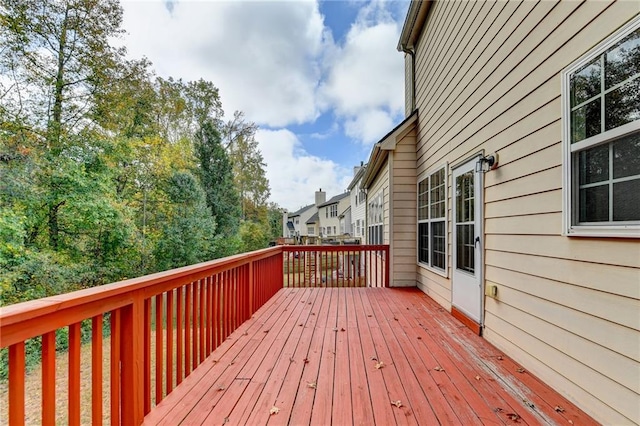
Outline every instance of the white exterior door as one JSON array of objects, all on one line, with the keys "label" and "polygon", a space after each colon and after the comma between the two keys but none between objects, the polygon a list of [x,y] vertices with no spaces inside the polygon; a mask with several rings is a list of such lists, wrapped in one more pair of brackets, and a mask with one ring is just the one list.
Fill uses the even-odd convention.
[{"label": "white exterior door", "polygon": [[481,236],[482,216],[482,173],[475,173],[475,166],[477,158],[453,170],[453,253],[452,296],[452,305],[478,324],[482,324],[482,240]]}]

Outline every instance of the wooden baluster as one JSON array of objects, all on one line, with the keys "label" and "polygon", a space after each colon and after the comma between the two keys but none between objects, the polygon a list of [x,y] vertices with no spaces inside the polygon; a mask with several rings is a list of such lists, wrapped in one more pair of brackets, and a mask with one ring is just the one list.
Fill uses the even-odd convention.
[{"label": "wooden baluster", "polygon": [[[92,425],[101,425],[103,414],[103,390],[102,386],[103,376],[103,371],[102,367],[103,361],[103,314],[92,317],[92,338],[91,347],[92,355],[91,366],[92,408]],[[48,422],[43,422],[43,424],[48,424]]]},{"label": "wooden baluster", "polygon": [[166,294],[166,301],[167,305],[166,310],[166,370],[166,394],[169,394],[173,389],[173,334],[174,336],[173,327],[173,321],[174,291],[170,289]]},{"label": "wooden baluster", "polygon": [[55,424],[56,388],[55,390],[56,374],[56,345],[55,330],[42,335],[42,425]]},{"label": "wooden baluster", "polygon": [[184,311],[183,304],[185,288],[184,286],[177,289],[176,325],[176,384],[180,384],[184,376],[183,361],[183,323]]},{"label": "wooden baluster", "polygon": [[204,309],[205,305],[204,303],[206,298],[206,289],[208,282],[208,278],[205,277],[200,283],[199,304],[199,360],[198,365],[204,361],[205,355],[205,311]]},{"label": "wooden baluster", "polygon": [[143,393],[144,403],[144,415],[148,414],[151,410],[151,298],[144,299],[143,313],[144,317],[143,346],[144,344],[143,353],[143,385],[144,389]]},{"label": "wooden baluster", "polygon": [[207,330],[205,338],[206,346],[206,356],[208,357],[212,350],[212,325],[211,317],[212,293],[212,283],[213,277],[211,276],[207,278],[207,296],[205,306],[206,304],[206,330]]},{"label": "wooden baluster", "polygon": [[72,426],[76,425],[80,425],[80,395],[81,389],[80,384],[81,330],[81,323],[74,323],[69,326],[69,338],[68,361],[68,424]]},{"label": "wooden baluster", "polygon": [[156,358],[155,373],[155,404],[157,405],[163,400],[163,352],[164,346],[162,318],[163,318],[163,294],[159,294],[154,297],[155,301],[155,337],[156,343],[155,354]]},{"label": "wooden baluster", "polygon": [[110,372],[110,390],[111,396],[110,400],[111,422],[113,424],[121,424],[120,413],[120,348],[121,344],[120,315],[120,310],[118,309],[111,312],[111,349]]},{"label": "wooden baluster", "polygon": [[199,280],[193,283],[193,288],[192,295],[193,299],[192,304],[192,340],[192,364],[191,368],[193,372],[198,364],[198,320],[199,292],[200,282]]},{"label": "wooden baluster", "polygon": [[194,283],[190,283],[185,286],[185,324],[184,328],[185,332],[184,347],[185,345],[184,368],[185,372],[184,376],[186,377],[190,374],[191,368],[191,310],[192,306],[191,297],[191,291]]},{"label": "wooden baluster", "polygon": [[20,342],[13,345],[9,346],[9,382],[11,385],[9,388],[9,425],[24,425],[25,421],[25,342]]}]

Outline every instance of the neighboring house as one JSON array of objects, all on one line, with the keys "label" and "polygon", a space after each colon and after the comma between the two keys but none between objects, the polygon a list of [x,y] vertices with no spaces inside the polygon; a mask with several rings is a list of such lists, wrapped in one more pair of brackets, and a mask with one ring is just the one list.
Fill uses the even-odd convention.
[{"label": "neighboring house", "polygon": [[325,238],[339,235],[340,223],[339,217],[341,212],[344,212],[349,205],[349,192],[345,192],[331,198],[331,199],[323,203],[317,205],[318,209],[321,236]]},{"label": "neighboring house", "polygon": [[314,203],[309,205],[305,206],[295,212],[288,214],[288,218],[287,229],[289,233],[288,236],[291,237],[305,236],[309,235],[307,229],[306,222],[317,210]]},{"label": "neighboring house", "polygon": [[640,2],[489,2],[411,1],[398,48],[405,53],[406,119],[374,146],[361,186],[367,190],[367,241],[390,244],[392,286],[415,285],[492,344],[605,424],[640,424],[640,154]]},{"label": "neighboring house", "polygon": [[319,217],[318,212],[315,212],[305,223],[305,224],[307,228],[307,236],[313,236],[315,237],[320,236],[320,228]]},{"label": "neighboring house", "polygon": [[366,192],[361,186],[362,178],[368,165],[362,165],[354,167],[354,176],[348,187],[350,194],[351,216],[351,222],[352,236],[360,238],[363,243],[364,243],[366,224]]},{"label": "neighboring house", "polygon": [[349,204],[344,211],[339,215],[339,235],[352,235],[351,222],[352,221],[351,214],[351,207]]}]

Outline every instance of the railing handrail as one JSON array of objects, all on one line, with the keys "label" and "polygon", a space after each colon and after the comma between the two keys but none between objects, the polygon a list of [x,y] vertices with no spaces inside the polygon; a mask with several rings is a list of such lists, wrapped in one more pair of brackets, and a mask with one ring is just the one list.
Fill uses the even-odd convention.
[{"label": "railing handrail", "polygon": [[[187,281],[194,281],[209,275],[213,269],[221,271],[240,265],[270,257],[282,251],[282,246],[277,246],[251,252],[239,254],[223,258],[156,273],[90,288],[11,305],[0,308],[0,349],[58,328],[63,325],[42,323],[43,317],[56,313],[62,310],[68,310],[83,305],[90,308],[82,310],[82,317],[87,318],[128,304],[132,301],[122,298],[126,294],[168,284],[175,283],[175,288]],[[11,334],[4,331],[26,320],[31,324],[40,323],[41,327],[22,327],[17,335],[14,329]],[[158,289],[158,291],[150,291],[147,297],[160,293],[167,289]],[[75,319],[69,318],[69,324],[74,323]],[[112,302],[103,304],[94,302],[108,301]]]}]

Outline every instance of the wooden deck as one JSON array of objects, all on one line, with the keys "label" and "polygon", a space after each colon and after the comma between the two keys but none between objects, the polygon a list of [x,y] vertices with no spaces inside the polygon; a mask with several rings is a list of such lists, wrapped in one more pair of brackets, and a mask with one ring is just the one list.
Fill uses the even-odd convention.
[{"label": "wooden deck", "polygon": [[464,424],[597,424],[593,420],[481,338],[474,334],[428,297],[415,289],[364,288],[301,288],[281,290],[246,322],[241,326],[145,418],[145,424],[230,425],[259,424],[319,425]]}]

